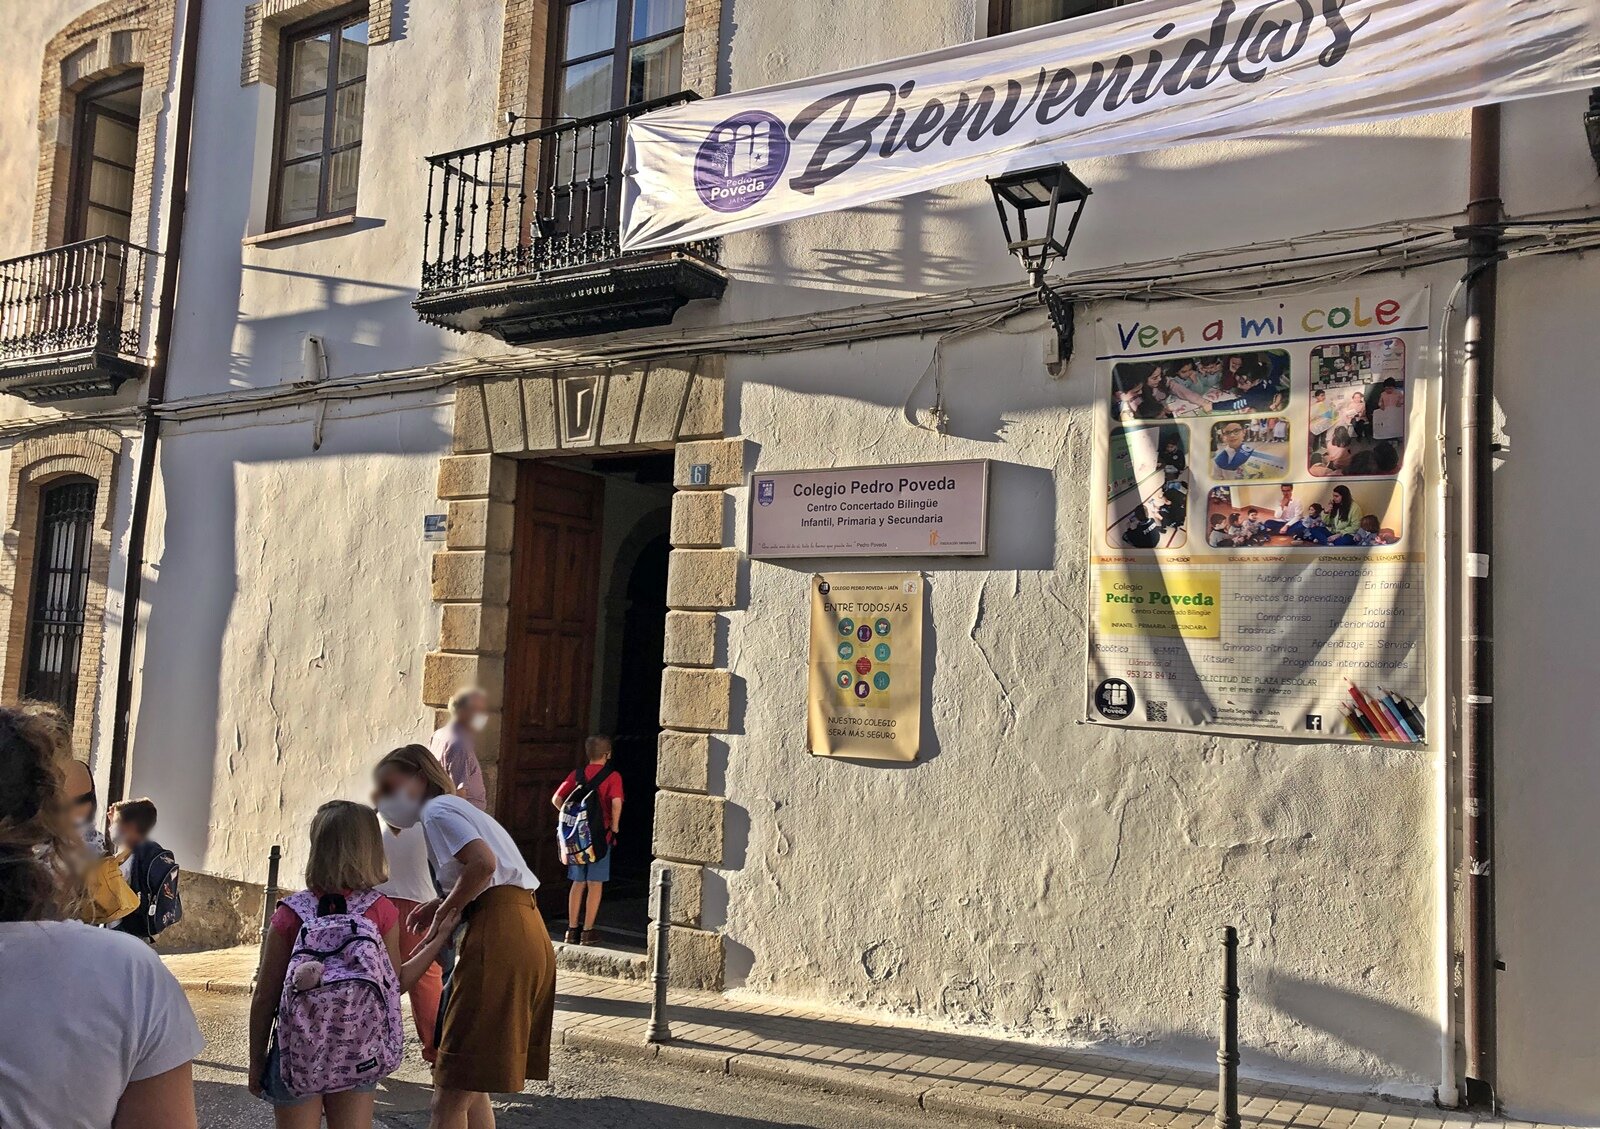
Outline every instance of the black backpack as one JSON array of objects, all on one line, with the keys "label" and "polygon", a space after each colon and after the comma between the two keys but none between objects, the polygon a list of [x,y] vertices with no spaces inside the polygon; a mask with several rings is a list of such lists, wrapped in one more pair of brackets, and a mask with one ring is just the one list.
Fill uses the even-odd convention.
[{"label": "black backpack", "polygon": [[140,898],[140,907],[117,924],[119,929],[151,940],[181,919],[183,913],[179,891],[180,869],[172,852],[148,841],[132,852],[131,885]]}]

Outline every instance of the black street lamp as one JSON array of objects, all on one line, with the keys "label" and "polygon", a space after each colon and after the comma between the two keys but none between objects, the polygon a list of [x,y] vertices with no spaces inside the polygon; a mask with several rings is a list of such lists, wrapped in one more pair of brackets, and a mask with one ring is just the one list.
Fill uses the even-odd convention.
[{"label": "black street lamp", "polygon": [[1058,334],[1062,364],[1070,357],[1073,337],[1073,303],[1049,287],[1044,280],[1052,264],[1066,256],[1091,189],[1070,172],[1065,163],[1020,171],[989,179],[1009,251],[1023,264]]}]

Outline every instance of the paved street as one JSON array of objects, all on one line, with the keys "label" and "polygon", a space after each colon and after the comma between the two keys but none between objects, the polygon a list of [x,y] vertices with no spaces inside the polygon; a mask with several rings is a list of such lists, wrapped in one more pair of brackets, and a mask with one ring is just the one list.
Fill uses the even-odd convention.
[{"label": "paved street", "polygon": [[[813,1127],[817,1129],[861,1129],[868,1126],[890,1129],[959,1129],[993,1122],[967,1121],[927,1112],[724,1075],[712,1075],[652,1062],[612,1060],[574,1049],[556,1049],[553,1081],[497,1104],[500,1129],[580,1126],[590,1129],[748,1129],[771,1127]],[[258,1129],[272,1124],[268,1108],[246,1092],[243,1071],[248,998],[244,995],[195,992],[190,996],[208,1043],[196,1070],[201,1125],[209,1129]],[[389,1129],[416,1129],[426,1126],[427,1077],[412,1041],[403,1070],[380,1091],[378,1124]]]}]

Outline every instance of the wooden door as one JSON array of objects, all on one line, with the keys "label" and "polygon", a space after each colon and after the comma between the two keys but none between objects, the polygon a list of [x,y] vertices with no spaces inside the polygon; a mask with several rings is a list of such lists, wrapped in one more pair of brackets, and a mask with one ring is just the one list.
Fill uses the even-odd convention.
[{"label": "wooden door", "polygon": [[566,884],[555,846],[556,813],[550,797],[575,764],[589,729],[597,611],[603,479],[541,461],[521,463],[518,476],[506,669],[504,727],[498,812],[541,881],[540,901],[550,913],[564,903]]}]

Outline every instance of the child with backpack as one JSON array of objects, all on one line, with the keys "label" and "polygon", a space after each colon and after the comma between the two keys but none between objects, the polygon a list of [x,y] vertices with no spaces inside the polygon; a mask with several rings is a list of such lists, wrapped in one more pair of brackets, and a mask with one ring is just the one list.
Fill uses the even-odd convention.
[{"label": "child with backpack", "polygon": [[568,775],[551,800],[559,812],[558,841],[562,861],[567,864],[571,889],[569,893],[569,925],[564,938],[567,944],[595,945],[599,938],[595,926],[604,883],[610,880],[611,851],[616,844],[623,803],[623,785],[621,776],[610,763],[613,744],[608,736],[594,735],[586,739],[584,749],[585,763]]},{"label": "child with backpack", "polygon": [[137,909],[115,923],[114,928],[141,938],[153,946],[155,937],[182,918],[182,908],[179,893],[179,867],[174,856],[151,837],[158,818],[157,808],[149,798],[141,798],[114,804],[110,811],[113,841],[116,845],[121,874],[139,900]]},{"label": "child with backpack", "polygon": [[373,888],[386,881],[387,869],[378,823],[371,808],[349,801],[332,801],[321,806],[312,821],[305,890],[280,901],[268,927],[250,1015],[250,1091],[273,1104],[277,1129],[317,1129],[325,1115],[329,1129],[371,1129],[377,1083],[398,1067],[404,1048],[399,997],[419,980],[446,943],[459,917],[438,921],[409,961],[401,962],[398,908]]}]

